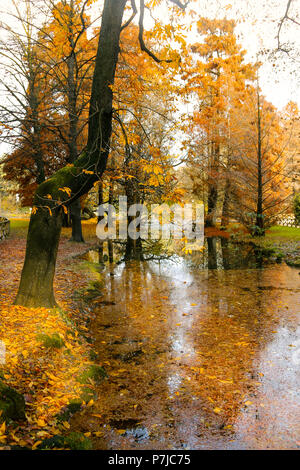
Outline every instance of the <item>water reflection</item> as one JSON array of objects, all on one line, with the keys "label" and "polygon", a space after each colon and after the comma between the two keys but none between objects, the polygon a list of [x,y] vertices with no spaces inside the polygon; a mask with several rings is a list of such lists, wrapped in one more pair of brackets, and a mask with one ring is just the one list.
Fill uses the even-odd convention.
[{"label": "water reflection", "polygon": [[[104,298],[116,305],[95,304],[96,317],[92,326],[95,339],[95,347],[111,378],[102,385],[94,409],[86,411],[78,426],[84,431],[99,428],[99,421],[93,415],[102,415],[103,436],[95,441],[96,448],[210,449],[233,448],[298,448],[300,436],[299,364],[292,359],[295,349],[300,343],[299,272],[285,265],[265,264],[263,255],[258,257],[251,247],[233,248],[227,240],[214,239],[207,241],[207,252],[195,253],[186,258],[176,256],[158,261],[129,261],[113,265],[113,272],[95,274],[105,280]],[[129,429],[122,435],[116,431],[118,422],[136,421],[147,430],[147,438],[139,441]],[[123,255],[119,252],[120,261]]]}]

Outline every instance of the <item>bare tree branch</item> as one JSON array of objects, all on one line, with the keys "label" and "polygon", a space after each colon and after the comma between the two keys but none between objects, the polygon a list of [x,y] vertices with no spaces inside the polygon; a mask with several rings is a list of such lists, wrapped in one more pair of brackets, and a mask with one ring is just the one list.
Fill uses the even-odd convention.
[{"label": "bare tree branch", "polygon": [[131,4],[133,13],[132,14],[131,16],[126,23],[122,26],[121,31],[127,27],[129,26],[129,25],[133,20],[137,13],[137,9],[135,0],[131,0]]},{"label": "bare tree branch", "polygon": [[178,7],[182,9],[186,9],[186,8],[190,2],[190,0],[189,0],[185,3],[183,3],[179,0],[168,0],[171,2],[178,6]]},{"label": "bare tree branch", "polygon": [[289,21],[299,26],[300,26],[300,23],[293,18],[289,16],[289,13],[293,0],[289,0],[287,1],[286,10],[284,15],[281,19],[279,23],[278,30],[276,37],[277,41],[277,49],[283,52],[288,53],[289,53],[289,50],[285,48],[281,45],[280,36],[283,26],[285,22]]},{"label": "bare tree branch", "polygon": [[139,28],[139,40],[140,46],[142,51],[146,52],[154,61],[158,63],[165,62],[169,63],[173,61],[170,60],[164,60],[160,59],[153,53],[148,49],[144,41],[143,35],[144,33],[144,13],[145,7],[144,0],[140,0],[140,7]]}]

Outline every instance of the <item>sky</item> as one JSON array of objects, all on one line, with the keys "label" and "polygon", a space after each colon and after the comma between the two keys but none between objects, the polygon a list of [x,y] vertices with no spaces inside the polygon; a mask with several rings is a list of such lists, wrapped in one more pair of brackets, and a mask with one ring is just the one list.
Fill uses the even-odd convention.
[{"label": "sky", "polygon": [[[259,52],[268,50],[272,51],[276,50],[279,20],[284,16],[288,0],[193,0],[189,7],[195,11],[194,24],[199,16],[207,16],[211,18],[231,18],[237,21],[236,31],[239,43],[247,50],[246,61],[256,61],[257,55],[263,64],[260,70],[260,86],[264,95],[280,110],[291,100],[295,101],[300,108],[300,26],[290,21],[284,23],[281,32],[282,43],[288,42],[292,44],[292,48],[289,54],[283,53],[263,54]],[[290,16],[300,23],[300,0],[292,0]],[[164,20],[168,18],[167,6],[169,2],[165,0],[161,7],[152,13],[160,20]],[[5,18],[3,11],[12,8],[12,2],[0,0],[0,8],[1,20]],[[99,16],[100,7],[97,1],[91,9],[92,17]],[[190,42],[198,41],[196,29],[192,28],[189,38]],[[150,27],[153,21],[146,11],[145,22],[145,28]],[[4,153],[8,147],[5,143],[0,145],[0,154]],[[16,27],[14,21],[10,19],[12,27]],[[187,13],[185,21],[191,21]],[[0,31],[3,40],[3,33]]]},{"label": "sky", "polygon": [[[288,0],[193,0],[189,7],[198,14],[194,18],[196,22],[198,15],[213,18],[223,18],[234,19],[237,23],[236,32],[238,37],[238,41],[247,52],[246,59],[255,63],[257,56],[263,65],[260,70],[260,86],[264,95],[280,110],[291,100],[296,101],[300,108],[300,26],[290,21],[283,24],[280,35],[282,43],[289,42],[292,49],[289,54],[276,52],[278,27],[280,19],[284,16]],[[300,22],[300,0],[293,0],[289,13],[292,18]],[[189,36],[190,42],[197,41],[197,33],[195,29]],[[167,11],[161,8],[157,14],[160,18],[167,17]],[[271,52],[261,54],[267,50]],[[148,17],[149,25],[151,21]],[[189,21],[188,15],[186,21]]]}]

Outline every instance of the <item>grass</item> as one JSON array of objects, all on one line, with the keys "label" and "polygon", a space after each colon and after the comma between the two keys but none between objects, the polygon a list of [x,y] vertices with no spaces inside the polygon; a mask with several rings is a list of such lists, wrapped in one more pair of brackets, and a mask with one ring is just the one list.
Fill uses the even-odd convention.
[{"label": "grass", "polygon": [[[19,238],[26,238],[29,224],[29,219],[11,219],[10,224],[11,236]],[[84,237],[87,241],[91,239],[96,237],[96,229],[97,219],[92,219],[89,221],[82,221],[83,233]],[[70,228],[62,228],[62,237],[69,238],[71,237],[71,233],[72,229]]]},{"label": "grass", "polygon": [[300,242],[300,229],[298,228],[293,227],[273,226],[268,230],[266,234],[266,238],[270,238],[273,239],[277,238],[290,239],[295,241],[299,240]]},{"label": "grass", "polygon": [[[277,239],[297,241],[300,240],[300,229],[293,227],[274,226],[267,230],[266,235],[262,239],[274,241]],[[26,237],[29,223],[29,219],[11,219],[11,236]],[[83,229],[84,238],[88,240],[96,237],[96,229],[97,219],[92,219],[89,221],[83,221],[82,225]],[[71,228],[62,228],[62,236],[67,238],[71,238]],[[237,224],[231,224],[230,228],[233,232],[242,228]]]},{"label": "grass", "polygon": [[29,223],[29,219],[10,219],[10,237],[12,238],[16,238],[20,239],[28,237],[27,236],[28,229]]}]

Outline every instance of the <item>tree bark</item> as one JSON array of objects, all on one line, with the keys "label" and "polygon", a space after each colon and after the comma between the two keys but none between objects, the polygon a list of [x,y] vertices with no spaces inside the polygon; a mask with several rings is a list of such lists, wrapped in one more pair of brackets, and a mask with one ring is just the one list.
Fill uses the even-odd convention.
[{"label": "tree bark", "polygon": [[[111,86],[114,80],[119,51],[119,42],[123,16],[126,0],[105,0],[93,80],[89,118],[89,128],[87,148],[75,162],[73,166],[68,166],[60,170],[48,180],[39,186],[35,195],[34,204],[37,208],[37,212],[32,214],[29,227],[25,259],[19,289],[15,303],[29,307],[56,307],[53,289],[53,284],[58,246],[60,235],[62,214],[57,202],[65,196],[65,205],[69,205],[81,196],[89,191],[94,183],[105,170],[110,148],[110,142],[112,127],[112,93]],[[71,198],[67,198],[65,193],[60,190],[67,186],[71,191]],[[94,174],[86,173],[81,170],[93,171]],[[50,194],[52,199],[46,197]]]},{"label": "tree bark", "polygon": [[58,247],[61,228],[62,216],[61,211],[56,210],[55,215],[50,215],[49,210],[45,209],[40,209],[39,214],[32,215],[29,226],[26,251],[26,255],[23,269],[18,294],[15,303],[29,307],[55,307],[56,305],[53,289],[53,281]]},{"label": "tree bark", "polygon": [[221,223],[221,227],[227,227],[229,223],[229,210],[230,190],[230,182],[229,178],[227,178],[224,193],[224,197],[222,211]]},{"label": "tree bark", "polygon": [[209,186],[208,195],[208,207],[207,214],[205,222],[205,226],[208,227],[215,227],[216,212],[216,208],[218,195],[218,191],[216,186],[215,185],[211,185]]},{"label": "tree bark", "polygon": [[70,241],[81,243],[84,243],[84,240],[82,232],[81,213],[81,208],[80,199],[76,199],[70,206],[70,211],[72,226],[72,235]]},{"label": "tree bark", "polygon": [[258,144],[257,151],[258,170],[257,175],[257,199],[256,222],[256,227],[254,231],[254,235],[259,236],[263,236],[265,233],[264,227],[263,208],[263,191],[262,168],[262,147],[261,124],[261,118],[260,99],[259,90],[257,86],[257,107],[258,129],[257,146]]}]

